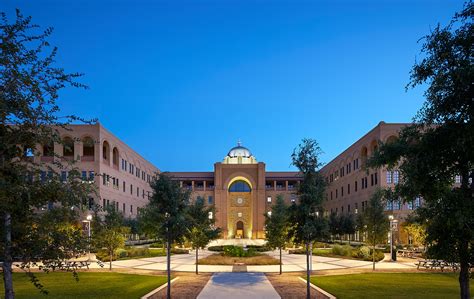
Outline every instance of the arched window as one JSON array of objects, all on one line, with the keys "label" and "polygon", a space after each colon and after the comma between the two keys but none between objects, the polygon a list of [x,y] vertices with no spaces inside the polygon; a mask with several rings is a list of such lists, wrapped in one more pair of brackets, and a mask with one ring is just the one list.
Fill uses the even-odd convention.
[{"label": "arched window", "polygon": [[69,137],[65,137],[63,140],[63,156],[66,157],[74,157],[74,141]]},{"label": "arched window", "polygon": [[92,157],[93,159],[94,155],[94,142],[92,138],[90,137],[86,137],[82,140],[83,146],[83,156]]},{"label": "arched window", "polygon": [[110,157],[109,158],[110,152],[110,147],[108,142],[106,141],[104,141],[103,144],[103,152],[102,150],[103,156],[103,160],[108,161],[109,161]]},{"label": "arched window", "polygon": [[117,148],[115,146],[113,149],[113,160],[112,158],[113,164],[114,166],[118,167],[119,163],[119,152]]},{"label": "arched window", "polygon": [[361,161],[362,165],[366,165],[365,164],[367,160],[368,152],[367,147],[364,146],[361,151],[360,157],[361,155]]},{"label": "arched window", "polygon": [[233,182],[229,188],[229,192],[251,192],[251,188],[245,181],[239,180],[234,182]]},{"label": "arched window", "polygon": [[43,156],[48,157],[53,157],[54,153],[54,144],[53,142],[49,142],[49,143],[43,145]]}]

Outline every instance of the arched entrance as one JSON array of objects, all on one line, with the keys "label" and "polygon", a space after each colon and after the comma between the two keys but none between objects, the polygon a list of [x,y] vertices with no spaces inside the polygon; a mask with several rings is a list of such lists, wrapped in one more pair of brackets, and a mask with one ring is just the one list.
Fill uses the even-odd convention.
[{"label": "arched entrance", "polygon": [[244,237],[244,225],[242,221],[237,221],[236,224],[236,231],[235,238],[236,238],[240,239]]}]

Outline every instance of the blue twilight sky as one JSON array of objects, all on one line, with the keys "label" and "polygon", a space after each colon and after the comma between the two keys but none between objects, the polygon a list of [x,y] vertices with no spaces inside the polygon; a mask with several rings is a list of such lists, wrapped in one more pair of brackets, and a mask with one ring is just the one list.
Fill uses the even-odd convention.
[{"label": "blue twilight sky", "polygon": [[284,1],[131,1],[1,0],[0,7],[13,20],[14,8],[20,8],[25,15],[32,15],[34,23],[56,28],[50,42],[59,47],[58,63],[67,70],[86,73],[81,82],[89,84],[90,90],[70,90],[63,92],[60,102],[63,113],[99,119],[102,124],[161,170],[180,171],[211,171],[215,162],[221,161],[239,138],[259,160],[266,163],[268,170],[290,171],[290,153],[303,137],[317,138],[324,152],[321,160],[328,162],[382,120],[389,122],[409,122],[422,104],[422,89],[405,91],[410,69],[419,53],[420,45],[417,41],[439,22],[444,25],[462,8],[463,2],[450,0]]}]

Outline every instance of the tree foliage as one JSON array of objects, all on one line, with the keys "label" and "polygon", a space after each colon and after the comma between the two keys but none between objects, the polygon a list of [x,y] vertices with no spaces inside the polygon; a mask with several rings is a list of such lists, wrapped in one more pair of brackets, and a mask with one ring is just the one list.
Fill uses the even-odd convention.
[{"label": "tree foliage", "polygon": [[[77,209],[83,201],[87,200],[92,191],[92,185],[83,183],[78,172],[71,163],[57,163],[53,165],[44,165],[32,159],[39,154],[38,145],[57,143],[62,143],[58,128],[66,128],[67,124],[81,119],[75,116],[60,116],[57,101],[60,90],[68,86],[86,88],[76,81],[81,75],[77,73],[66,73],[62,68],[55,66],[57,48],[49,49],[48,39],[52,32],[52,27],[41,32],[39,26],[31,24],[31,17],[24,17],[17,9],[15,22],[10,23],[5,13],[0,13],[0,196],[1,238],[0,247],[6,298],[13,298],[14,294],[11,274],[13,258],[22,263],[22,269],[28,269],[30,264],[43,261],[42,268],[46,271],[57,266],[59,261],[84,252],[78,228]],[[59,169],[69,171],[68,179],[61,182],[58,173]],[[31,279],[36,286],[45,291],[42,285],[30,274]],[[53,211],[41,212],[45,206],[55,207]],[[55,218],[54,224],[47,221],[53,214]],[[48,178],[44,177],[44,171],[48,171]]]},{"label": "tree foliage", "polygon": [[215,206],[206,206],[203,200],[197,200],[187,207],[187,214],[188,220],[186,238],[192,243],[192,247],[196,250],[196,274],[198,274],[198,253],[199,249],[202,249],[208,245],[210,241],[217,239],[221,233],[221,229],[215,227]]},{"label": "tree foliage", "polygon": [[383,202],[384,196],[384,191],[379,189],[372,195],[365,210],[361,214],[361,229],[366,235],[366,243],[372,246],[373,266],[373,270],[375,270],[375,249],[376,245],[380,244],[386,240],[388,231],[390,227],[388,218],[384,212],[384,206]]},{"label": "tree foliage", "polygon": [[[402,179],[394,190],[406,201],[410,201],[419,196],[423,198],[423,206],[417,210],[417,214],[427,226],[426,240],[429,245],[428,254],[432,257],[461,263],[460,278],[461,298],[470,298],[469,281],[469,267],[474,263],[474,217],[473,183],[474,173],[474,134],[472,84],[474,80],[474,70],[472,62],[474,38],[474,29],[472,21],[474,13],[473,1],[468,1],[461,12],[456,14],[450,24],[444,27],[439,25],[422,39],[422,60],[414,65],[407,88],[412,88],[420,85],[428,87],[424,93],[426,100],[415,118],[415,124],[402,129],[396,142],[383,144],[370,160],[372,166],[385,166],[389,168],[399,168]],[[460,177],[460,184],[455,184],[455,176]]]},{"label": "tree foliage", "polygon": [[309,263],[310,246],[314,241],[327,237],[328,231],[327,219],[323,217],[323,210],[322,205],[324,197],[325,187],[325,180],[318,170],[321,165],[319,161],[319,156],[322,152],[316,140],[310,139],[303,139],[301,144],[293,151],[292,158],[292,164],[297,167],[302,176],[302,180],[297,188],[298,202],[293,204],[290,209],[292,227],[290,232],[296,243],[303,243],[306,247],[307,273],[307,298],[310,298],[310,267]]},{"label": "tree foliage", "polygon": [[141,210],[140,220],[145,231],[159,239],[165,240],[167,244],[167,272],[168,280],[167,297],[171,298],[170,269],[170,256],[171,244],[175,242],[181,242],[186,235],[188,226],[186,213],[187,206],[190,202],[190,191],[181,187],[178,181],[174,180],[168,173],[159,173],[151,183],[153,194],[145,208]]},{"label": "tree foliage", "polygon": [[116,211],[114,207],[111,206],[105,209],[106,214],[100,217],[97,213],[92,222],[93,226],[92,233],[92,239],[94,246],[98,249],[104,249],[107,251],[109,259],[109,270],[112,270],[112,263],[114,256],[116,250],[125,246],[126,237],[124,236],[130,233],[130,227],[124,226],[124,219],[122,214]]},{"label": "tree foliage", "polygon": [[267,242],[267,246],[273,249],[280,249],[280,275],[282,272],[282,249],[284,249],[289,240],[290,220],[288,207],[285,203],[284,199],[282,195],[278,195],[276,199],[275,205],[271,206],[271,215],[267,214],[264,214],[265,218],[265,235]]}]

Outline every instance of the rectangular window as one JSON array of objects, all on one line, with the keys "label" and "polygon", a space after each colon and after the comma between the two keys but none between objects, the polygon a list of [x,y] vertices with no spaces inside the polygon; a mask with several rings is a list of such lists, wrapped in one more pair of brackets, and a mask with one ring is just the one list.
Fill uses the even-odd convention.
[{"label": "rectangular window", "polygon": [[145,196],[145,191],[146,190],[142,189],[142,197],[144,200]]},{"label": "rectangular window", "polygon": [[209,205],[213,204],[213,196],[209,196],[208,199],[208,203]]},{"label": "rectangular window", "polygon": [[124,180],[123,185],[123,192],[127,191],[126,190],[126,184]]},{"label": "rectangular window", "polygon": [[358,190],[357,182],[358,183],[356,180],[355,183],[354,187],[356,188],[354,188],[356,193]]},{"label": "rectangular window", "polygon": [[43,181],[43,184],[46,180],[46,171],[41,171],[40,174],[40,179],[42,183]]},{"label": "rectangular window", "polygon": [[61,171],[61,182],[65,182],[67,179],[67,172],[65,171]]},{"label": "rectangular window", "polygon": [[349,196],[350,192],[350,184],[348,184],[347,189],[347,193]]},{"label": "rectangular window", "polygon": [[387,201],[386,206],[386,210],[391,211],[389,210],[393,210],[393,201],[389,201],[391,200]]},{"label": "rectangular window", "polygon": [[350,203],[347,207],[347,212],[350,213],[351,209]]},{"label": "rectangular window", "polygon": [[130,214],[133,214],[133,205],[131,205],[130,208]]},{"label": "rectangular window", "polygon": [[421,207],[420,206],[421,202],[420,197],[416,197],[415,200],[415,208]]},{"label": "rectangular window", "polygon": [[139,187],[137,187],[136,192],[136,196],[139,197]]},{"label": "rectangular window", "polygon": [[335,197],[337,200],[338,196],[338,189],[334,190],[336,191],[335,193]]},{"label": "rectangular window", "polygon": [[393,182],[394,184],[398,184],[399,180],[399,171],[394,171],[393,174]]},{"label": "rectangular window", "polygon": [[83,181],[87,181],[87,171],[83,171],[81,172],[82,180]]},{"label": "rectangular window", "polygon": [[333,200],[333,193],[331,190],[330,195],[330,199]]},{"label": "rectangular window", "polygon": [[362,178],[361,181],[361,188],[364,189],[364,178]]},{"label": "rectangular window", "polygon": [[377,185],[378,183],[377,173],[374,173],[374,185]]},{"label": "rectangular window", "polygon": [[371,174],[371,186],[375,185],[374,184],[374,176],[375,175]]},{"label": "rectangular window", "polygon": [[130,184],[130,194],[133,195],[133,186],[134,185]]},{"label": "rectangular window", "polygon": [[272,202],[272,198],[273,197],[269,196],[267,198],[267,203],[271,203]]},{"label": "rectangular window", "polygon": [[104,197],[103,202],[103,208],[107,207],[106,206],[106,200]]},{"label": "rectangular window", "polygon": [[124,214],[126,210],[126,205],[127,204],[123,203],[123,207],[122,210]]},{"label": "rectangular window", "polygon": [[407,206],[409,210],[413,210],[413,201],[409,201],[408,203],[407,201]]},{"label": "rectangular window", "polygon": [[391,171],[387,171],[386,174],[386,183],[388,184],[392,184],[392,173]]},{"label": "rectangular window", "polygon": [[341,197],[345,196],[344,195],[344,189],[345,188],[341,187]]},{"label": "rectangular window", "polygon": [[456,175],[455,178],[455,182],[456,184],[460,184],[461,182],[461,176],[460,175]]}]

